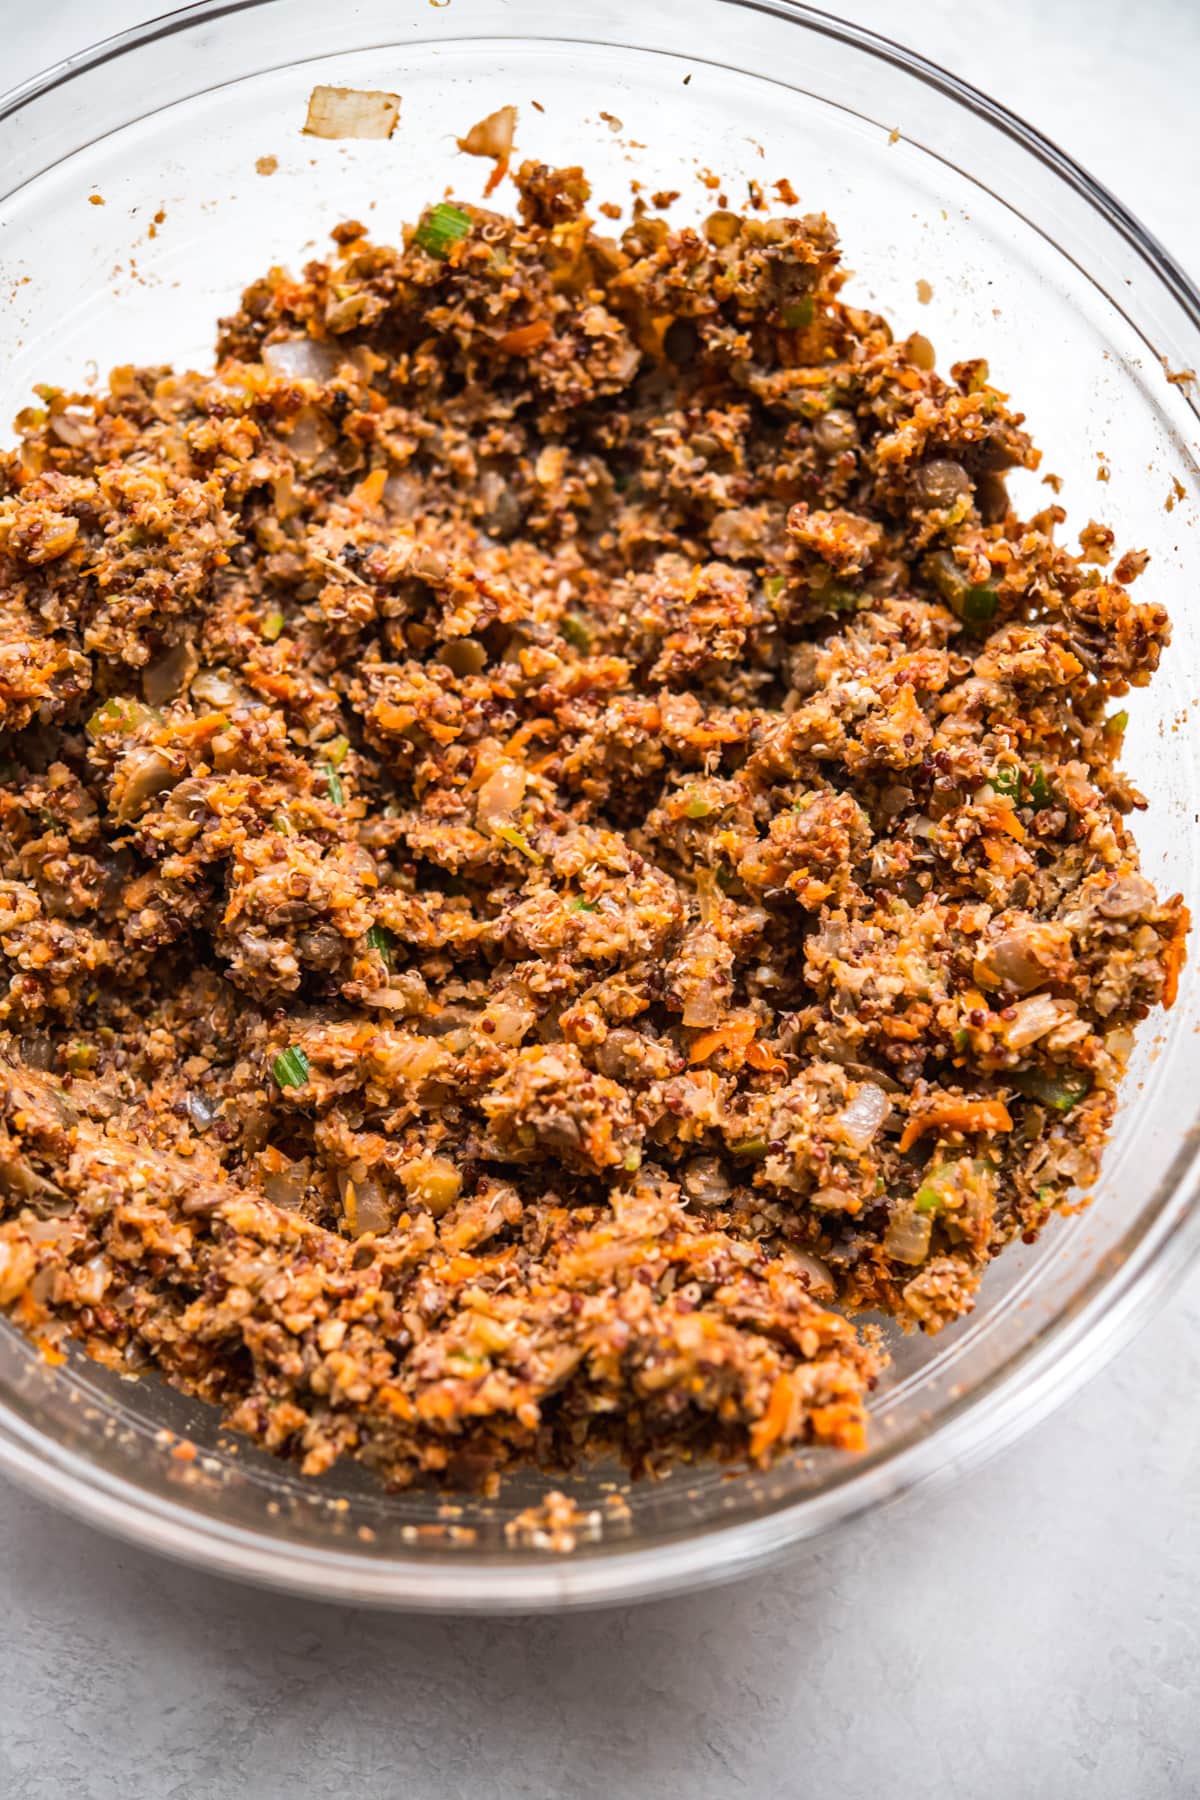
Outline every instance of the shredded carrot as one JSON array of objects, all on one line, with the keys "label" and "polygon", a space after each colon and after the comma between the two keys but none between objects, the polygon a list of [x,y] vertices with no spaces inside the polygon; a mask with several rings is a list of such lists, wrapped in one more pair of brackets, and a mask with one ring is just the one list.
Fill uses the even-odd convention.
[{"label": "shredded carrot", "polygon": [[380,503],[388,477],[387,466],[379,466],[373,470],[359,482],[352,492],[351,497],[352,504],[365,510],[374,510]]},{"label": "shredded carrot", "polygon": [[1001,802],[992,809],[992,821],[1004,832],[1019,842],[1026,840],[1027,832],[1012,804]]},{"label": "shredded carrot", "polygon": [[818,1441],[829,1443],[838,1449],[853,1452],[862,1452],[866,1446],[865,1421],[861,1405],[852,1401],[843,1401],[812,1409],[811,1420],[814,1436]]},{"label": "shredded carrot", "polygon": [[1170,1008],[1178,996],[1179,978],[1186,958],[1186,938],[1191,925],[1190,912],[1186,906],[1181,906],[1171,935],[1166,945],[1164,955],[1164,979],[1162,1003],[1165,1008]]},{"label": "shredded carrot", "polygon": [[743,1049],[751,1043],[757,1028],[757,1021],[750,1015],[729,1021],[720,1027],[704,1032],[692,1042],[689,1053],[689,1062],[694,1065],[705,1061],[720,1049],[726,1048],[734,1050]]},{"label": "shredded carrot", "polygon": [[254,688],[282,700],[291,700],[299,691],[298,683],[288,676],[277,671],[247,668],[244,672],[244,679]]},{"label": "shredded carrot", "polygon": [[775,1378],[764,1415],[751,1428],[749,1448],[752,1459],[760,1459],[768,1449],[783,1436],[790,1423],[794,1401],[794,1383],[792,1375],[784,1371]]},{"label": "shredded carrot", "polygon": [[490,196],[508,172],[509,164],[509,158],[507,154],[497,159],[484,187],[484,198]]},{"label": "shredded carrot", "polygon": [[510,757],[519,757],[530,740],[537,735],[556,734],[557,727],[554,721],[546,718],[537,718],[527,721],[514,733],[505,746],[505,756]]},{"label": "shredded carrot", "polygon": [[497,347],[506,354],[519,355],[527,354],[545,342],[551,336],[551,326],[547,320],[543,319],[510,329],[497,340]]},{"label": "shredded carrot", "polygon": [[908,1119],[898,1144],[899,1152],[904,1155],[928,1130],[953,1129],[966,1133],[979,1132],[1004,1132],[1012,1129],[1012,1119],[1004,1103],[997,1100],[963,1101],[948,1097],[936,1101],[923,1112]]},{"label": "shredded carrot", "polygon": [[1005,837],[985,835],[981,840],[986,859],[1005,876],[1013,875],[1024,866],[1028,868],[1028,860],[1016,848],[1013,842]]},{"label": "shredded carrot", "polygon": [[746,1059],[752,1067],[761,1072],[785,1072],[787,1067],[786,1062],[771,1051],[767,1045],[759,1042],[752,1042],[746,1050]]},{"label": "shredded carrot", "polygon": [[414,710],[411,706],[398,705],[385,699],[380,699],[373,708],[374,720],[383,730],[401,734],[409,729],[416,717]]}]

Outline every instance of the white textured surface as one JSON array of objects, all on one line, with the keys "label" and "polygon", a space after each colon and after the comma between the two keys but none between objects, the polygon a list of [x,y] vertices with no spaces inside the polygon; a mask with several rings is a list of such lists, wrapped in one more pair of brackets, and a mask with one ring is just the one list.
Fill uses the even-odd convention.
[{"label": "white textured surface", "polygon": [[[1200,1276],[1075,1403],[1000,1460],[933,1501],[918,1498],[769,1576],[696,1598],[563,1620],[492,1623],[391,1619],[266,1596],[189,1573],[109,1542],[0,1484],[0,1562],[6,1577],[0,1648],[0,1794],[7,1800],[379,1800],[384,1796],[617,1800],[801,1800],[807,1796],[941,1800],[1189,1800],[1200,1792],[1200,1415]],[[1184,0],[843,0],[842,11],[936,57],[1042,126],[1121,196],[1188,266],[1200,266],[1194,175],[1200,150],[1200,7]],[[47,8],[4,8],[0,86],[156,9],[133,0],[53,0]]]}]

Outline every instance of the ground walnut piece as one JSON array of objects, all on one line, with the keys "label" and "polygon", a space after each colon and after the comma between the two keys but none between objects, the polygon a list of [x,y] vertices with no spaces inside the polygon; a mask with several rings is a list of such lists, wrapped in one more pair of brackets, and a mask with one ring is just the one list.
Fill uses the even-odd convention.
[{"label": "ground walnut piece", "polygon": [[592,233],[582,172],[523,166],[519,220],[464,207],[386,249],[347,222],[333,261],[266,275],[222,326],[214,376],[125,367],[97,397],[41,389],[0,469],[0,929],[1,1305],[55,1357],[69,1334],[105,1364],[158,1371],[312,1473],[356,1455],[390,1481],[493,1486],[505,1466],[616,1452],[642,1470],[703,1453],[766,1459],[801,1441],[857,1448],[883,1350],[853,1315],[872,1308],[933,1331],[970,1308],[987,1260],[1093,1180],[1135,1023],[1174,995],[1188,918],[1141,875],[1125,817],[1143,803],[1116,766],[1124,720],[1112,699],[1149,680],[1169,631],[1162,606],[1129,593],[1145,561],[1089,527],[1082,559],[1055,544],[1060,508],[1017,519],[1003,477],[1039,457],[981,362],[934,374],[929,346],[842,302],[836,236],[827,219],[714,216],[698,231],[640,216],[618,242]]}]

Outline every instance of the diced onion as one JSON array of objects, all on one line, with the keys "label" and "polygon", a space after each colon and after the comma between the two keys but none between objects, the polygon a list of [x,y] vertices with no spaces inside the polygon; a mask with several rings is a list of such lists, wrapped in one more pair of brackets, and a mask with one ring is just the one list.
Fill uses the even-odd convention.
[{"label": "diced onion", "polygon": [[828,1266],[816,1256],[804,1251],[793,1250],[788,1259],[792,1267],[807,1278],[809,1291],[815,1295],[823,1297],[832,1296],[836,1291],[836,1286]]},{"label": "diced onion", "polygon": [[883,1090],[872,1083],[864,1083],[837,1116],[837,1124],[842,1135],[851,1148],[861,1152],[869,1147],[891,1111],[891,1103]]},{"label": "diced onion", "polygon": [[892,1213],[883,1242],[884,1253],[891,1259],[912,1266],[920,1265],[928,1257],[933,1221],[931,1213],[918,1213],[909,1204],[903,1204]]},{"label": "diced onion", "polygon": [[1003,1023],[1004,1041],[1010,1049],[1021,1050],[1074,1017],[1074,1006],[1045,994],[1037,994],[1016,1003],[1011,1009],[1014,1016]]},{"label": "diced onion", "polygon": [[288,1163],[283,1167],[268,1174],[263,1178],[262,1187],[265,1198],[273,1204],[287,1210],[296,1210],[302,1204],[306,1191],[309,1168],[308,1159]]},{"label": "diced onion", "polygon": [[392,92],[317,85],[311,91],[303,132],[324,139],[386,139],[391,136],[399,119],[401,98]]},{"label": "diced onion", "polygon": [[526,784],[526,771],[517,763],[501,762],[480,787],[477,799],[477,820],[480,827],[486,829],[499,820],[511,817],[523,800]]},{"label": "diced onion", "polygon": [[262,362],[272,373],[294,379],[327,380],[334,374],[339,364],[339,354],[329,345],[306,335],[265,344],[262,351]]},{"label": "diced onion", "polygon": [[512,150],[518,114],[517,107],[507,104],[491,113],[471,127],[466,136],[457,140],[459,149],[468,154],[500,160],[508,157]]},{"label": "diced onion", "polygon": [[360,1175],[354,1172],[365,1167],[356,1163],[348,1170],[339,1171],[337,1179],[347,1228],[352,1239],[370,1233],[386,1233],[392,1222],[392,1213],[381,1186],[364,1172]]}]

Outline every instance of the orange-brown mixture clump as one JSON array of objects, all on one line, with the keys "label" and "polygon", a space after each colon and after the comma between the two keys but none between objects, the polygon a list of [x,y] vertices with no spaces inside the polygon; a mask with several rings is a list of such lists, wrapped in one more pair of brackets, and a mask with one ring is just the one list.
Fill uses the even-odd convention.
[{"label": "orange-brown mixture clump", "polygon": [[491,1484],[505,1466],[615,1451],[639,1468],[698,1453],[765,1458],[798,1441],[857,1447],[881,1351],[853,1314],[875,1308],[932,1331],[969,1309],[988,1260],[1093,1179],[1136,1022],[1173,995],[1188,920],[1139,873],[1115,698],[1150,679],[1168,632],[1163,608],[1130,595],[1144,556],[1112,561],[1111,534],[1089,528],[1081,558],[1056,544],[1059,507],[1019,520],[1004,481],[1038,454],[981,362],[935,374],[928,345],[845,303],[829,220],[713,215],[699,232],[640,217],[618,241],[593,233],[581,171],[521,167],[519,218],[440,203],[393,249],[340,226],[335,261],[266,275],[221,328],[214,375],[122,368],[97,398],[44,389],[0,468],[0,1176],[0,1305],[51,1349],[69,1333],[107,1364],[159,1372],[310,1472],[356,1455],[393,1483]]}]

